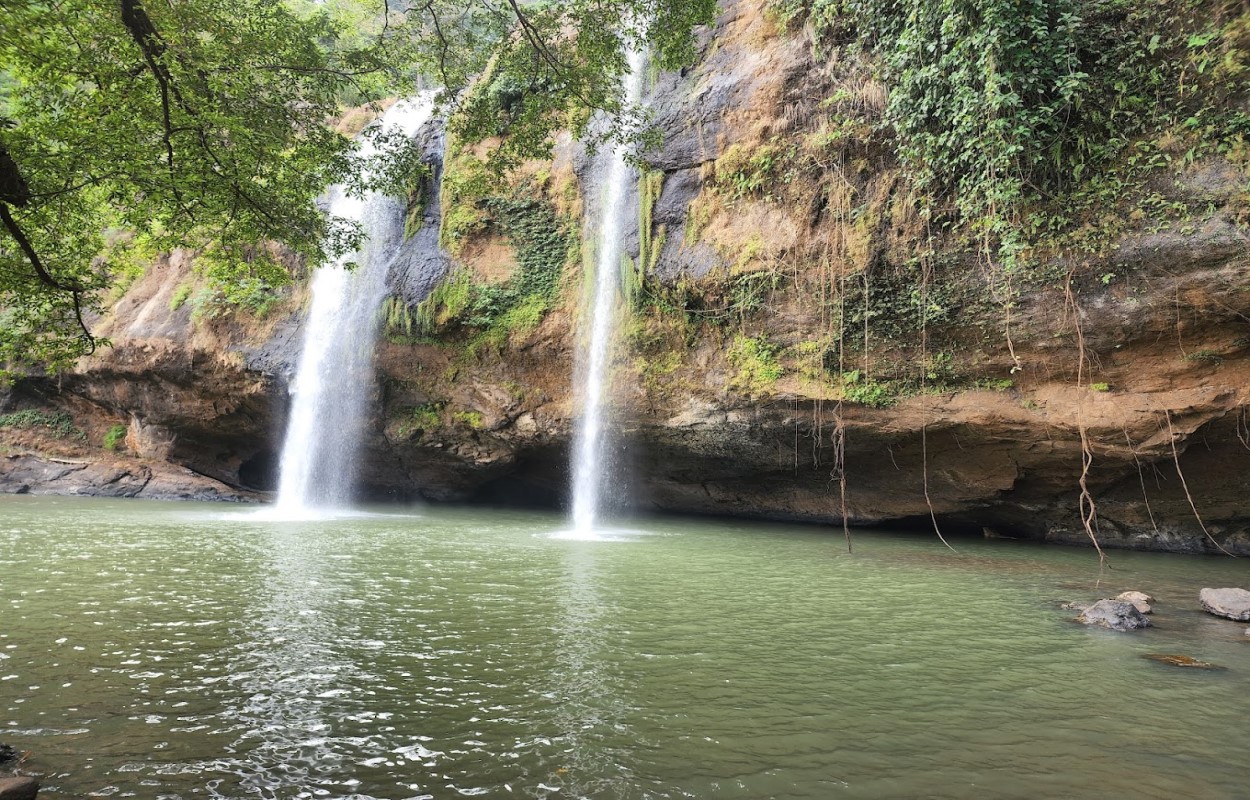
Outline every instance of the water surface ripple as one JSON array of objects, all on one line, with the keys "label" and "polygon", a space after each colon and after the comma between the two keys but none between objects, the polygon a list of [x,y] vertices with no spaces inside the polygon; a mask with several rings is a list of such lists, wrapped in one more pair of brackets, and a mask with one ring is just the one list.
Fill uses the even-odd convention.
[{"label": "water surface ripple", "polygon": [[[1099,578],[1096,560],[1087,551],[997,542],[961,542],[956,556],[927,536],[857,534],[855,555],[846,554],[840,536],[813,528],[667,520],[641,523],[621,541],[576,541],[553,536],[567,523],[552,514],[439,509],[293,522],[222,513],[220,506],[20,497],[0,500],[0,740],[34,752],[29,768],[45,773],[44,797],[235,798],[439,798],[469,796],[551,798],[970,798],[1243,797],[1250,646],[1242,626],[1203,615],[1195,599],[1201,586],[1246,583],[1240,560],[1113,553],[1114,571]],[[1160,599],[1155,629],[1127,636],[1078,627],[1054,601],[1090,598],[1140,587]],[[1180,652],[1227,666],[1223,672],[1182,671],[1139,658],[1147,652]]]}]

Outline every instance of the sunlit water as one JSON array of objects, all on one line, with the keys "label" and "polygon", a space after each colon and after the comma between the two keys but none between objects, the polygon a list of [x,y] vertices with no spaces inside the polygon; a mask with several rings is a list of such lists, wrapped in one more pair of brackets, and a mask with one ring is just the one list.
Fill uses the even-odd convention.
[{"label": "sunlit water", "polygon": [[[566,519],[537,513],[429,509],[303,522],[275,522],[209,505],[13,497],[0,501],[0,741],[33,751],[28,768],[45,773],[44,797],[295,797],[892,798],[1244,797],[1250,648],[1243,626],[1200,613],[1198,588],[1247,582],[1242,560],[1113,553],[1113,570],[1097,589],[1097,560],[1090,552],[1001,542],[957,542],[954,555],[929,536],[856,534],[854,555],[846,554],[839,530],[680,520],[640,522],[618,542],[558,539]],[[1156,630],[1120,635],[1081,627],[1053,601],[1093,597],[1137,587],[1160,598]],[[1183,671],[1139,658],[1147,652],[1180,652],[1225,665],[1221,672]]]}]

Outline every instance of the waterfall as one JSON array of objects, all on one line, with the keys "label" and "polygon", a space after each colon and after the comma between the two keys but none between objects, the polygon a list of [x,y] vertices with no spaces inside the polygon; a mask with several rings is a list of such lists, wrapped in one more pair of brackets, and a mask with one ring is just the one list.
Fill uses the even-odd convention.
[{"label": "waterfall", "polygon": [[[350,503],[367,405],[374,386],[373,354],[378,324],[378,312],[385,295],[388,266],[403,238],[403,203],[375,192],[355,197],[342,186],[332,186],[328,193],[329,214],[361,223],[366,237],[360,249],[316,270],[311,285],[312,299],[304,327],[302,348],[292,388],[293,395],[281,458],[277,511],[297,515],[310,509],[342,507]],[[413,134],[432,115],[434,92],[426,92],[413,99],[399,101],[388,110],[378,123],[383,131]],[[362,136],[360,155],[367,158],[375,154],[370,138]]]},{"label": "waterfall", "polygon": [[[606,191],[596,237],[596,261],[593,292],[588,303],[589,332],[581,337],[578,371],[582,378],[582,405],[574,440],[572,503],[572,520],[575,533],[585,535],[593,533],[599,513],[609,471],[605,454],[611,446],[606,424],[605,396],[611,381],[610,359],[615,333],[625,222],[633,210],[635,171],[628,162],[626,143],[617,143],[612,150],[606,176]],[[624,99],[628,106],[637,106],[642,99],[645,58],[643,53],[631,50],[628,56],[629,73],[624,80]]]}]

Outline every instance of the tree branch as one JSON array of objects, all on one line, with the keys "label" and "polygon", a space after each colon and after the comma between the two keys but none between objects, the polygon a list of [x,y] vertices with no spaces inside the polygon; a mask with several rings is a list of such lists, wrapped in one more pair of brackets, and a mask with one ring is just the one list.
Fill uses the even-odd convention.
[{"label": "tree branch", "polygon": [[[161,59],[169,49],[139,0],[120,0],[122,22],[139,48],[161,91],[164,135],[171,173],[171,190],[181,205],[182,199],[172,172],[174,155],[170,138],[174,130],[171,117],[169,100],[171,96],[185,113],[197,121],[192,129],[204,152],[221,170],[223,174],[236,172],[220,160],[209,139],[209,135],[194,109],[180,92],[167,67]],[[271,225],[278,228],[272,212],[257,201],[246,191],[236,174],[226,178],[231,193],[251,207]]]},{"label": "tree branch", "polygon": [[[120,0],[121,21],[135,42],[158,85],[161,103],[163,130],[162,140],[165,147],[172,191],[179,204],[183,202],[174,174],[175,155],[172,140],[173,126],[170,95],[175,92],[172,77],[167,68],[160,60],[168,49],[139,0]],[[178,99],[185,109],[185,104],[179,95]]]},{"label": "tree branch", "polygon": [[0,141],[0,201],[18,207],[23,207],[27,205],[31,197],[30,189],[16,162],[12,157],[5,146]]},{"label": "tree branch", "polygon": [[426,0],[425,9],[430,15],[440,46],[440,52],[438,66],[444,87],[450,88],[452,84],[448,76],[446,68],[447,58],[450,46],[449,42],[442,29],[437,11],[433,6],[433,0]]},{"label": "tree branch", "polygon": [[557,75],[561,75],[563,71],[563,66],[548,49],[540,33],[520,7],[517,0],[507,0],[521,26],[525,38],[536,51],[551,67]]},{"label": "tree branch", "polygon": [[12,215],[7,203],[0,201],[0,221],[17,243],[19,248],[31,265],[39,281],[52,288],[70,294],[77,323],[83,332],[81,337],[89,346],[88,355],[96,350],[96,340],[84,320],[81,302],[81,294],[84,290],[81,284],[63,282],[52,276],[46,268],[30,240]]},{"label": "tree branch", "polygon": [[523,36],[535,51],[539,59],[547,64],[557,78],[565,80],[565,85],[573,96],[589,108],[593,108],[597,105],[583,90],[577,81],[568,80],[568,73],[564,65],[548,46],[541,33],[529,17],[521,8],[518,0],[506,0],[521,27]]}]

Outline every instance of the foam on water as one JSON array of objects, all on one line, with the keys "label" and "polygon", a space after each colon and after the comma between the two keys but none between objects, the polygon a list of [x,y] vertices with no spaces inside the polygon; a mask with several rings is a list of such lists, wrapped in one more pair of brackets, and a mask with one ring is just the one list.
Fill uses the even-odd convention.
[{"label": "foam on water", "polygon": [[599,542],[630,542],[637,541],[650,534],[644,531],[635,529],[611,528],[600,525],[587,531],[579,528],[564,529],[548,534],[547,538],[555,540],[568,541]]}]

